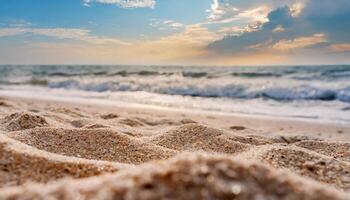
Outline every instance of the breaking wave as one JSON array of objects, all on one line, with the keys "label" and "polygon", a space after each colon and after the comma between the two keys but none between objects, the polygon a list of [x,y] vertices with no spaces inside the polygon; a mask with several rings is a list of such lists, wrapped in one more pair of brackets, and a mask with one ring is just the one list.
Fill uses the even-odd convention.
[{"label": "breaking wave", "polygon": [[90,83],[81,83],[75,80],[67,80],[59,82],[52,82],[48,84],[48,87],[53,88],[59,88],[80,90],[87,91],[99,92],[141,91],[171,95],[177,95],[197,97],[218,98],[228,98],[249,99],[258,98],[271,99],[279,101],[310,100],[330,101],[337,100],[350,103],[350,87],[335,89],[322,89],[304,85],[296,87],[273,87],[262,89],[256,89],[248,86],[231,84],[227,85],[205,85],[201,86],[189,84],[185,85],[177,84],[178,85],[170,84],[156,84],[158,85],[149,84],[114,82]]}]

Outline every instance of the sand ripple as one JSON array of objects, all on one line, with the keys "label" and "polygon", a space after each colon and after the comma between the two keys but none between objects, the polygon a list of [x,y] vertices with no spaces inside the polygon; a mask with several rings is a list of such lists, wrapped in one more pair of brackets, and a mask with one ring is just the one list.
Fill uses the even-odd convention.
[{"label": "sand ripple", "polygon": [[310,150],[315,151],[321,154],[327,155],[335,158],[349,162],[350,162],[350,143],[346,142],[337,142],[317,141],[303,141],[295,144],[296,145]]},{"label": "sand ripple", "polygon": [[241,156],[252,159],[257,159],[269,164],[274,167],[278,168],[287,169],[302,176],[306,176],[323,183],[329,184],[344,190],[350,190],[350,163],[338,160],[331,157],[327,156],[305,149],[294,146],[285,146],[269,145],[255,148],[241,154]]},{"label": "sand ripple", "polygon": [[223,134],[222,132],[216,129],[206,127],[201,125],[195,124],[188,124],[176,128],[164,134],[155,137],[150,141],[153,143],[164,147],[181,151],[199,150],[204,151],[223,153],[236,153],[248,149],[249,145],[234,141],[221,137]]},{"label": "sand ripple", "polygon": [[41,151],[19,142],[0,134],[0,187],[8,186],[19,185],[29,181],[40,182],[46,182],[59,179],[59,178],[68,177],[80,178],[93,176],[108,172],[114,172],[120,169],[129,166],[124,164],[112,163],[96,161],[92,161],[71,157],[60,156],[43,151]]},{"label": "sand ripple", "polygon": [[3,123],[8,131],[15,131],[28,129],[38,127],[48,126],[46,119],[38,115],[31,114],[31,113],[22,112],[18,112],[7,116],[3,119]]},{"label": "sand ripple", "polygon": [[7,134],[10,137],[17,140],[42,150],[63,155],[72,156],[89,159],[110,161],[126,163],[138,164],[153,160],[165,159],[173,156],[176,152],[173,150],[168,149],[152,144],[146,143],[137,138],[132,137],[128,135],[107,129],[74,129],[52,128],[36,128],[30,130],[18,132],[11,132]]}]

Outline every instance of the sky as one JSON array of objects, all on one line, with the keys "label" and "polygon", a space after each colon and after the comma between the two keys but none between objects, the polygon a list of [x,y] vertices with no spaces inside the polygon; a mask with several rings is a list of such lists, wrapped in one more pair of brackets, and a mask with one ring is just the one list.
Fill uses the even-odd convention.
[{"label": "sky", "polygon": [[0,0],[0,64],[117,64],[140,65],[304,65],[329,64],[350,64],[350,0],[183,0]]}]

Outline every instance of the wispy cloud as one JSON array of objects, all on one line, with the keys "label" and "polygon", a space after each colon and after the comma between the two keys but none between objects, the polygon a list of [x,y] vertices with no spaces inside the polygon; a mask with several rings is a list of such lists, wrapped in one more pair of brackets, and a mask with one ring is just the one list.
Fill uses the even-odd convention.
[{"label": "wispy cloud", "polygon": [[314,35],[306,37],[300,37],[290,40],[283,40],[279,41],[272,46],[272,49],[280,51],[286,51],[303,48],[327,42],[327,38],[326,38],[325,34],[314,34]]},{"label": "wispy cloud", "polygon": [[173,21],[174,20],[157,19],[153,18],[155,19],[151,19],[150,27],[151,26],[157,28],[160,30],[166,30],[171,29],[175,30],[181,28],[183,28],[185,25],[179,22]]},{"label": "wispy cloud", "polygon": [[92,3],[112,4],[118,5],[119,6],[123,8],[154,8],[156,4],[156,1],[154,0],[83,0],[83,5],[89,7],[90,7]]},{"label": "wispy cloud", "polygon": [[350,43],[344,43],[342,44],[333,44],[328,47],[329,50],[333,52],[350,52]]},{"label": "wispy cloud", "polygon": [[19,35],[24,34],[32,34],[39,35],[61,39],[70,39],[74,40],[81,41],[98,45],[101,44],[109,44],[128,45],[128,43],[114,38],[95,36],[97,35],[92,35],[90,30],[82,29],[57,28],[46,29],[44,28],[0,28],[0,37],[11,36]]},{"label": "wispy cloud", "polygon": [[218,22],[227,21],[228,17],[230,19],[238,14],[240,11],[238,8],[231,5],[227,3],[225,4],[221,3],[220,0],[213,0],[213,2],[211,5],[211,9],[206,11],[209,12],[209,16],[208,17],[209,21],[214,22]]}]

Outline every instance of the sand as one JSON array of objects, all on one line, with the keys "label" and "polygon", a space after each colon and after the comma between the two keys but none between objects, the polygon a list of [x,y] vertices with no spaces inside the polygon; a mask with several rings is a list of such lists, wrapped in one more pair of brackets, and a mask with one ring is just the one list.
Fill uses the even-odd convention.
[{"label": "sand", "polygon": [[18,132],[12,132],[5,134],[7,136],[41,150],[63,155],[96,160],[112,161],[117,162],[134,164],[138,164],[153,160],[157,160],[169,158],[177,153],[176,151],[164,148],[151,144],[146,143],[139,139],[131,136],[108,129],[72,129],[50,128],[34,128],[34,129]]},{"label": "sand", "polygon": [[126,108],[91,105],[1,97],[0,102],[0,199],[152,199],[350,199],[350,127],[346,125],[237,116],[153,109],[149,108],[131,107]]},{"label": "sand", "polygon": [[202,151],[222,153],[228,153],[233,154],[242,151],[250,147],[249,145],[227,139],[223,137],[223,133],[221,131],[196,124],[190,124],[177,127],[177,128],[163,134],[155,136],[150,142],[170,149],[174,149],[180,151]]},{"label": "sand", "polygon": [[296,177],[292,174],[273,169],[255,162],[250,162],[238,159],[220,155],[192,154],[185,154],[166,161],[155,163],[142,165],[133,170],[128,170],[102,177],[80,180],[65,180],[47,185],[34,185],[5,189],[1,191],[0,198],[7,199],[19,199],[23,198],[30,199],[104,199],[308,199],[312,200],[341,199],[348,199],[350,196],[344,193],[300,177]]},{"label": "sand", "polygon": [[42,151],[9,138],[1,134],[0,135],[0,187],[21,185],[27,182],[39,182],[44,183],[66,177],[80,178],[94,176],[109,172],[115,172],[123,168],[132,167],[128,165],[114,162],[108,162],[94,161],[72,157],[67,157]]}]

